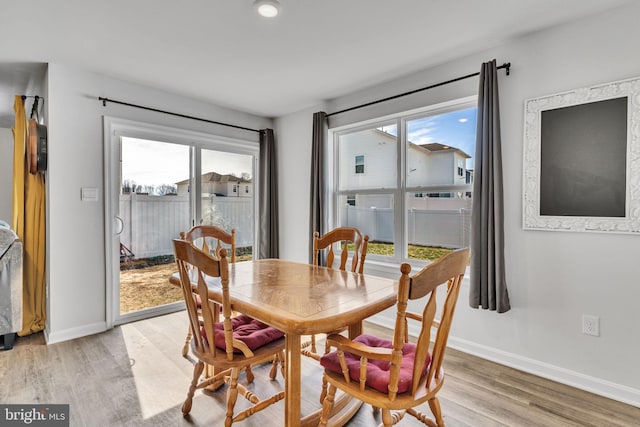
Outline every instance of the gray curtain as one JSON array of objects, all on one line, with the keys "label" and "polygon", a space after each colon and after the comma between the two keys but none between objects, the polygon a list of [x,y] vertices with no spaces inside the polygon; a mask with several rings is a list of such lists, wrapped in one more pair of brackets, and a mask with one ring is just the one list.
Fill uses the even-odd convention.
[{"label": "gray curtain", "polygon": [[327,127],[326,112],[318,112],[313,115],[312,149],[311,168],[310,208],[309,243],[309,263],[313,263],[313,232],[318,231],[322,236],[325,232],[324,227],[325,220],[324,213],[325,209],[324,158],[324,154],[326,145]]},{"label": "gray curtain", "polygon": [[469,303],[471,307],[494,310],[500,313],[508,311],[510,306],[505,276],[504,251],[504,224],[503,189],[498,85],[496,60],[482,64],[479,81],[476,142],[473,194],[472,230],[471,241],[471,267]]},{"label": "gray curtain", "polygon": [[259,244],[257,256],[258,259],[271,258],[279,258],[279,242],[277,172],[276,156],[274,134],[272,129],[264,129],[260,131],[260,163],[259,167],[260,181],[259,204]]}]

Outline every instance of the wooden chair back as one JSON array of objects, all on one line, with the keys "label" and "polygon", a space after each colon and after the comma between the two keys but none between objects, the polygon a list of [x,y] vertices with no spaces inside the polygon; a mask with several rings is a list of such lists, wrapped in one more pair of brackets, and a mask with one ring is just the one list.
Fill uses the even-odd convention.
[{"label": "wooden chair back", "polygon": [[[324,253],[327,267],[333,268],[335,257],[334,247],[339,246],[341,252],[338,267],[341,270],[346,271],[348,261],[351,257],[351,263],[349,271],[363,273],[364,263],[367,251],[369,237],[367,235],[363,236],[357,228],[347,227],[338,227],[328,232],[321,237],[318,232],[314,232],[313,241],[313,265],[318,265],[321,253]],[[349,244],[354,246],[350,257]]]},{"label": "wooden chair back", "polygon": [[[198,353],[216,358],[217,347],[213,345],[214,335],[213,325],[215,321],[213,304],[209,303],[207,281],[211,283],[212,279],[219,278],[219,283],[222,300],[222,310],[227,359],[233,360],[234,341],[232,336],[233,332],[231,324],[231,307],[229,289],[229,273],[226,249],[222,248],[218,253],[219,259],[213,257],[185,240],[174,239],[175,255],[180,277],[181,284],[190,322],[191,334],[195,339],[195,346]],[[194,290],[192,283],[197,283],[196,290],[202,301],[200,312],[192,295]],[[211,345],[203,336],[201,326],[203,326],[207,337],[211,340]]]},{"label": "wooden chair back", "polygon": [[[325,426],[328,413],[332,408],[336,387],[377,408],[382,408],[382,419],[385,426],[394,424],[407,412],[427,425],[444,425],[436,394],[443,384],[444,376],[443,363],[447,342],[460,288],[469,258],[468,247],[451,252],[423,268],[420,272],[411,275],[411,266],[406,263],[402,264],[398,290],[397,311],[391,348],[373,347],[349,340],[341,335],[330,335],[327,340],[331,347],[336,347],[342,373],[326,370],[324,377],[331,385],[324,401],[320,426]],[[400,368],[403,361],[403,347],[408,341],[409,321],[416,321],[418,333],[411,377],[411,389],[399,393]],[[387,361],[390,367],[387,394],[367,386],[367,367],[374,359]],[[350,353],[359,357],[359,381],[352,379],[344,353]],[[435,423],[413,408],[427,401],[436,419]],[[409,301],[426,298],[426,304],[411,304],[422,308],[422,313],[408,311]],[[435,337],[430,350],[432,331],[435,331]],[[400,410],[399,414],[391,415],[391,410]],[[440,289],[444,292],[444,296],[437,296]]]},{"label": "wooden chair back", "polygon": [[[182,240],[186,240],[202,250],[207,254],[211,255],[220,260],[220,253],[223,248],[227,249],[227,253],[231,253],[230,262],[235,263],[235,228],[229,233],[218,227],[209,225],[201,225],[192,227],[189,231],[180,233]],[[183,346],[182,353],[183,357],[188,358],[189,349],[191,338],[191,329],[189,329]],[[192,294],[192,299],[196,300],[196,306],[198,300],[196,297],[197,291]],[[215,317],[217,322],[218,316]]]},{"label": "wooden chair back", "polygon": [[[429,390],[440,383],[444,377],[442,364],[460,288],[469,259],[469,249],[465,248],[451,252],[425,267],[421,271],[410,277],[403,272],[401,276],[397,307],[397,315],[394,333],[394,347],[402,348],[402,344],[407,341],[408,333],[408,320],[415,320],[420,322],[420,331],[417,338],[417,351],[415,357],[413,375],[413,389],[411,393],[415,394],[420,382],[420,375],[424,367],[431,340],[431,333],[434,329],[436,334],[431,352],[431,359],[426,376],[425,389]],[[408,300],[414,300],[424,298],[428,296],[428,300],[421,314],[406,311]],[[437,291],[442,288],[445,293],[438,316],[437,303]]]},{"label": "wooden chair back", "polygon": [[235,263],[236,247],[235,236],[236,232],[234,228],[228,233],[220,227],[209,225],[199,225],[191,228],[189,231],[180,233],[182,240],[187,240],[204,251],[218,257],[220,250],[224,247],[230,255],[229,259],[231,263]]}]

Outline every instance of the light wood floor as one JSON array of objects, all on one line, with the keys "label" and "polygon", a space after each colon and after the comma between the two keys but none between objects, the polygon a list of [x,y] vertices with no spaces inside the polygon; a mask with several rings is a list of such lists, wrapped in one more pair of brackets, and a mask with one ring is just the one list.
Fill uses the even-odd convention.
[{"label": "light wood floor", "polygon": [[[47,346],[41,334],[18,338],[13,350],[0,352],[0,403],[70,403],[71,426],[217,426],[222,424],[225,408],[224,393],[196,392],[190,417],[183,418],[180,409],[191,379],[192,365],[180,355],[187,321],[184,311],[125,325],[101,334]],[[547,380],[449,349],[446,356],[445,367],[447,376],[439,397],[448,427],[519,426],[640,426],[640,409]],[[320,371],[312,360],[304,358],[302,412],[308,413],[319,407]],[[266,427],[282,425],[283,405],[279,403],[237,425],[248,427]],[[258,396],[284,386],[280,374],[275,382],[264,381],[268,366],[256,367],[256,381],[250,386]],[[370,407],[364,404],[348,425],[352,427],[376,426],[380,420],[374,418]],[[402,427],[422,425],[408,415],[401,422]],[[382,332],[370,325],[365,325],[365,331]]]}]

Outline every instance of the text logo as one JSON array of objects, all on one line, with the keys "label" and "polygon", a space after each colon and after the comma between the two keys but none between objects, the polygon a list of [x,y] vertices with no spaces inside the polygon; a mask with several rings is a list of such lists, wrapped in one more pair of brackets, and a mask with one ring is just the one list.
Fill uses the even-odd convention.
[{"label": "text logo", "polygon": [[0,405],[0,426],[27,426],[50,427],[69,427],[69,404],[41,404],[37,405],[23,404],[13,404],[11,405]]}]

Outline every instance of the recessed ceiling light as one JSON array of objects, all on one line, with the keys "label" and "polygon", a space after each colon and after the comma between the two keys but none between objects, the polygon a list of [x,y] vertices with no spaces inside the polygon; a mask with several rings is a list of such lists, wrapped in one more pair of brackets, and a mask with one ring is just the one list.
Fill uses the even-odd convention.
[{"label": "recessed ceiling light", "polygon": [[461,123],[465,123],[469,120],[466,118],[460,118],[458,121]]},{"label": "recessed ceiling light", "polygon": [[254,8],[261,16],[269,18],[273,18],[279,14],[280,7],[280,3],[276,0],[256,0],[254,3]]}]

